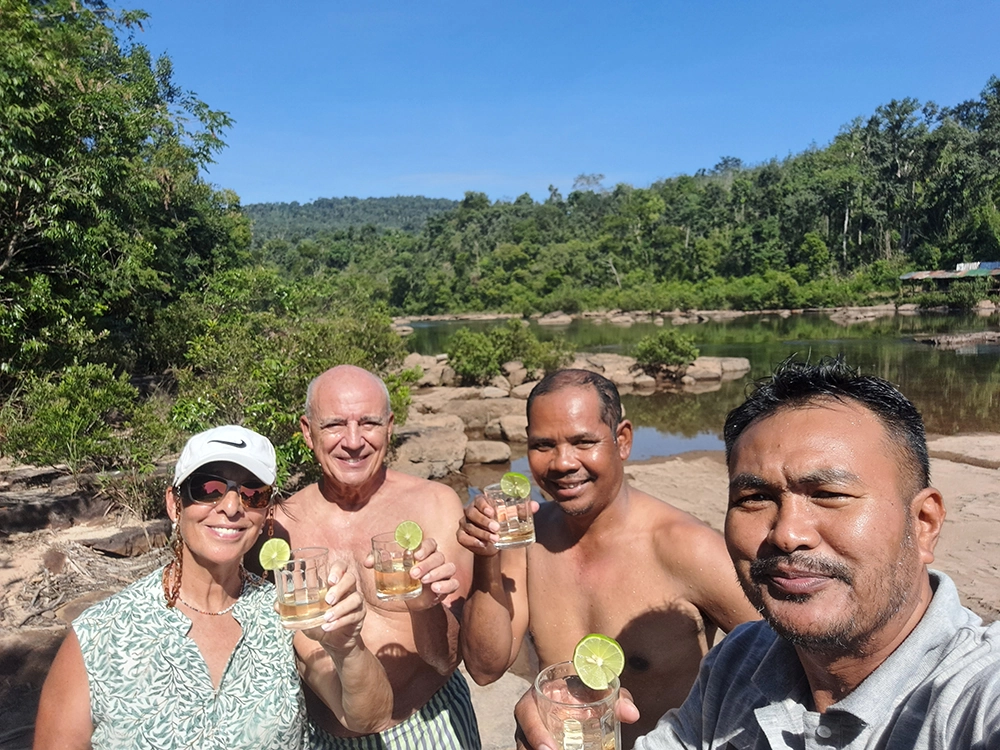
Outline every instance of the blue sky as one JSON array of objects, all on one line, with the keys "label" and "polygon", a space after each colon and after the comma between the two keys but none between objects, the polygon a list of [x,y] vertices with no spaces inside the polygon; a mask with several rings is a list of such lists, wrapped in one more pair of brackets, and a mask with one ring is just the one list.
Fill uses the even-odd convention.
[{"label": "blue sky", "polygon": [[414,195],[459,198],[468,190],[484,191],[493,199],[512,199],[525,191],[544,199],[551,183],[568,194],[576,174],[604,173],[606,186],[622,181],[641,187],[661,178],[712,167],[725,154],[756,163],[828,143],[843,125],[896,97],[949,105],[977,97],[990,75],[1000,75],[1000,12],[995,2],[764,1],[614,2],[571,1],[301,0],[295,3],[254,0],[136,0],[123,5],[145,9],[152,16],[138,40],[174,61],[175,81],[236,121],[208,179],[237,192],[244,202],[310,201],[320,197]]}]

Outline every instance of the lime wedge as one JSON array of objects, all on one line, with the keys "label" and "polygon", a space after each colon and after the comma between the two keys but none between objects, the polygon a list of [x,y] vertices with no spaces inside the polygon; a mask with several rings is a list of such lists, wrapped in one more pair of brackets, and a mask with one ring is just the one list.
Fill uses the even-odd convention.
[{"label": "lime wedge", "polygon": [[527,498],[530,494],[531,486],[528,478],[522,474],[515,472],[507,472],[501,478],[500,483],[501,491],[506,495],[522,499]]},{"label": "lime wedge", "polygon": [[284,539],[278,538],[270,538],[261,547],[259,555],[259,559],[262,569],[267,570],[275,570],[286,564],[290,558],[290,548],[288,543]]},{"label": "lime wedge", "polygon": [[613,639],[600,634],[589,634],[580,640],[575,648],[572,661],[577,674],[585,685],[591,689],[600,690],[606,689],[613,678],[621,674],[625,665],[625,655],[620,645]]},{"label": "lime wedge", "polygon": [[410,521],[403,521],[396,527],[394,537],[397,544],[404,549],[411,551],[415,551],[421,544],[423,537],[422,531],[420,527],[416,522]]}]

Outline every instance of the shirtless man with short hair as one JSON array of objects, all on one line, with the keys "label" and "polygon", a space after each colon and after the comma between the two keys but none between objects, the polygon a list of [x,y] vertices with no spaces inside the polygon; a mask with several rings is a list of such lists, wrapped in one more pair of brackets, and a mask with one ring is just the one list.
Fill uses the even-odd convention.
[{"label": "shirtless man with short hair", "polygon": [[[308,701],[311,723],[324,731],[315,731],[314,748],[369,748],[373,739],[388,749],[411,747],[422,737],[426,747],[464,749],[481,747],[467,684],[456,671],[460,660],[458,645],[459,618],[452,606],[466,597],[471,580],[472,558],[455,540],[454,529],[462,515],[462,504],[453,490],[441,484],[386,469],[385,463],[394,421],[385,384],[373,374],[354,366],[338,366],[318,376],[310,385],[301,428],[306,443],[314,453],[322,469],[322,478],[279,505],[275,514],[275,535],[287,538],[292,547],[326,546],[334,559],[346,559],[354,568],[368,611],[361,634],[367,648],[379,658],[393,688],[392,724],[376,737],[352,734],[317,700]],[[422,579],[423,594],[405,602],[383,601],[376,598],[371,556],[371,536],[393,530],[403,520],[416,521],[425,533],[411,574]]]},{"label": "shirtless man with short hair", "polygon": [[604,377],[584,370],[563,370],[549,375],[535,387],[528,401],[528,459],[535,481],[553,501],[543,505],[535,517],[536,543],[526,548],[498,551],[494,546],[499,528],[482,497],[467,509],[457,539],[476,554],[472,590],[463,612],[462,643],[467,669],[480,685],[497,680],[512,664],[529,629],[542,667],[571,658],[576,642],[591,631],[618,639],[628,659],[620,682],[633,693],[642,717],[637,724],[622,726],[624,746],[630,748],[638,735],[650,730],[666,709],[681,705],[697,675],[700,660],[712,645],[718,627],[727,632],[739,623],[759,617],[741,590],[721,535],[696,518],[628,485],[623,472],[632,444],[632,423],[622,419],[618,389]]}]

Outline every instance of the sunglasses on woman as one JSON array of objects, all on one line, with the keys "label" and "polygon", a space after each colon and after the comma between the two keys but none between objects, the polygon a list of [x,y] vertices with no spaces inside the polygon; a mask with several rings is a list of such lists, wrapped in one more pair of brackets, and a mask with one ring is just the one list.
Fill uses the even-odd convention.
[{"label": "sunglasses on woman", "polygon": [[231,490],[237,491],[244,507],[252,509],[265,509],[270,503],[274,488],[270,485],[259,483],[241,484],[222,477],[201,473],[193,473],[181,486],[182,499],[185,505],[189,505],[193,503],[204,504],[217,504]]}]

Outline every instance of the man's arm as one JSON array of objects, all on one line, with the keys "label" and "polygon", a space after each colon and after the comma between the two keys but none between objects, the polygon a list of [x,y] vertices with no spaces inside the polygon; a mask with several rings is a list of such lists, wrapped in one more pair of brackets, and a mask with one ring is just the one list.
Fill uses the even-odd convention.
[{"label": "man's arm", "polygon": [[504,550],[501,555],[494,545],[498,538],[499,525],[494,519],[494,511],[482,495],[466,509],[457,534],[458,543],[475,554],[472,588],[464,608],[461,633],[461,643],[466,667],[477,684],[486,685],[498,680],[515,660],[528,627],[527,562],[527,548]]},{"label": "man's arm", "polygon": [[331,710],[342,725],[352,731],[365,734],[381,731],[391,724],[393,703],[392,689],[381,663],[365,646],[361,634],[366,610],[354,573],[349,571],[345,562],[337,561],[331,567],[327,600],[331,605],[323,625],[296,633],[294,643],[301,677]]},{"label": "man's arm", "polygon": [[423,517],[424,527],[424,541],[415,553],[415,564],[410,574],[419,576],[423,587],[421,595],[405,602],[411,616],[411,626],[418,655],[441,675],[450,675],[462,660],[459,639],[461,612],[471,585],[472,571],[472,555],[458,544],[454,536],[454,530],[462,516],[462,504],[455,492],[444,485],[429,481],[426,501],[434,508],[434,512]]},{"label": "man's arm", "polygon": [[675,524],[670,533],[658,536],[658,553],[665,567],[686,586],[685,598],[697,607],[705,617],[727,633],[743,622],[760,619],[760,615],[747,599],[739,583],[722,535],[693,517],[690,522]]}]

